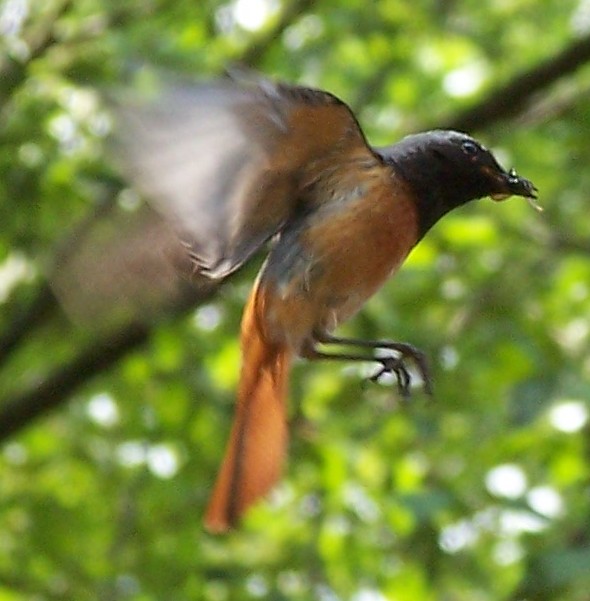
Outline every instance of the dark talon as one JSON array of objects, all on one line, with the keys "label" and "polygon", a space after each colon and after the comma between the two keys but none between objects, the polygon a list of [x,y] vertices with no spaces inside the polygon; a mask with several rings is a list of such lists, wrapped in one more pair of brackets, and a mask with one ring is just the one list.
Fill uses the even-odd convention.
[{"label": "dark talon", "polygon": [[[412,359],[423,381],[424,391],[432,397],[432,379],[427,359],[424,353],[415,347],[406,343],[383,340],[362,340],[336,337],[318,331],[315,335],[316,340],[303,349],[303,356],[312,359],[327,359],[362,362],[375,362],[381,364],[381,368],[368,379],[369,382],[377,382],[382,375],[387,373],[395,375],[400,393],[404,398],[408,398],[411,393],[412,376],[406,365],[406,359]],[[318,342],[322,344],[332,344],[362,348],[369,348],[375,351],[393,351],[394,355],[389,355],[382,358],[356,352],[350,353],[329,353],[318,351],[315,345]]]},{"label": "dark talon", "polygon": [[410,345],[402,344],[396,344],[395,350],[399,352],[401,356],[396,358],[392,356],[377,358],[376,359],[381,365],[380,369],[368,379],[372,382],[377,382],[382,375],[387,374],[394,374],[396,378],[399,391],[401,395],[404,399],[408,399],[411,394],[410,388],[412,379],[411,375],[404,361],[406,357],[413,360],[423,380],[425,393],[431,396],[433,395],[432,379],[427,359],[423,352]]},{"label": "dark talon", "polygon": [[433,394],[432,377],[428,361],[425,354],[420,350],[413,346],[408,344],[399,344],[396,349],[401,353],[402,359],[405,357],[409,357],[414,361],[417,368],[423,381],[424,389],[427,395],[432,396]]},{"label": "dark talon", "polygon": [[387,374],[394,374],[397,380],[398,389],[402,397],[405,399],[409,398],[410,394],[411,375],[404,363],[402,358],[390,356],[386,357],[375,359],[382,364],[379,370],[368,379],[372,382],[377,382],[382,375]]}]

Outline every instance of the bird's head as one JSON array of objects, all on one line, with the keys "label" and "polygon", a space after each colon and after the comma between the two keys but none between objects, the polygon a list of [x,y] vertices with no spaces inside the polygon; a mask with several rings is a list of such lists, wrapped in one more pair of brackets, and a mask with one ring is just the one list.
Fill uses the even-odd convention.
[{"label": "bird's head", "polygon": [[454,208],[476,199],[488,196],[497,201],[503,200],[514,195],[532,199],[536,199],[536,188],[529,180],[518,175],[513,169],[506,171],[487,148],[467,134],[449,130],[435,130],[406,137],[396,145],[381,151],[382,155],[411,186],[416,196],[421,222],[422,235],[441,217]]}]

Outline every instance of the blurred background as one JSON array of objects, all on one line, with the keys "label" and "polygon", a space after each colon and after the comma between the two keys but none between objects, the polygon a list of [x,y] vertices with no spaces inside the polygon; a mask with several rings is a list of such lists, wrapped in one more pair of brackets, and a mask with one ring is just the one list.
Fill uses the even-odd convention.
[{"label": "blurred background", "polygon": [[[3,0],[0,4],[0,447],[0,601],[192,600],[513,601],[590,599],[590,330],[590,2],[583,0],[404,1],[400,0],[127,0]],[[118,177],[105,149],[112,122],[101,96],[164,70],[201,78],[218,75],[231,64],[241,64],[277,78],[330,90],[352,106],[373,145],[386,145],[409,133],[438,126],[467,130],[495,151],[502,163],[534,181],[544,213],[536,213],[522,200],[471,203],[441,221],[413,253],[403,269],[342,332],[352,336],[406,340],[426,350],[435,372],[435,399],[429,401],[417,387],[410,404],[399,403],[394,386],[362,384],[371,368],[298,362],[291,385],[291,448],[287,474],[269,500],[252,510],[241,530],[220,538],[202,531],[202,515],[229,430],[239,365],[238,333],[241,310],[260,259],[219,288],[202,281],[189,290],[158,265],[157,247],[171,243],[161,228],[153,230],[139,198]]]}]

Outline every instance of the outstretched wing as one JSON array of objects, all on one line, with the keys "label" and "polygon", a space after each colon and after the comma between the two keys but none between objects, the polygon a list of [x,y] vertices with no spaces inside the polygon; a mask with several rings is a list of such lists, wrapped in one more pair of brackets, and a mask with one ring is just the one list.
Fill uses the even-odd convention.
[{"label": "outstretched wing", "polygon": [[298,208],[302,187],[309,183],[309,167],[320,160],[324,162],[332,154],[365,153],[375,159],[349,107],[333,96],[322,91],[250,77],[242,80],[222,79],[207,83],[171,86],[163,90],[154,100],[120,104],[115,111],[117,117],[116,138],[121,169],[131,182],[172,225],[187,244],[202,272],[214,278],[221,278],[238,268],[267,240],[280,229]]}]

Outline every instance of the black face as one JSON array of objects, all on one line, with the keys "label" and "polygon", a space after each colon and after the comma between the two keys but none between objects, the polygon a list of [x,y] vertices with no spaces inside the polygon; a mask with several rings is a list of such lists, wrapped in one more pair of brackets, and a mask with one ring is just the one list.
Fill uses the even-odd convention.
[{"label": "black face", "polygon": [[434,170],[439,173],[443,181],[447,181],[458,196],[452,205],[456,206],[465,202],[490,195],[494,200],[502,200],[514,195],[536,198],[536,189],[529,180],[519,177],[514,170],[506,172],[488,149],[474,139],[462,133],[451,131],[436,131],[428,133],[423,141],[426,154],[432,154],[432,163],[438,163]]},{"label": "black face", "polygon": [[503,169],[492,154],[481,144],[466,134],[453,131],[437,130],[406,137],[399,143],[389,148],[379,151],[384,160],[391,165],[397,173],[407,180],[414,191],[420,220],[421,236],[441,217],[454,208],[473,200],[490,195],[494,200],[502,200],[514,195],[532,198],[536,198],[536,189],[530,181],[517,175],[514,170],[508,171]]}]

